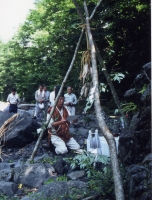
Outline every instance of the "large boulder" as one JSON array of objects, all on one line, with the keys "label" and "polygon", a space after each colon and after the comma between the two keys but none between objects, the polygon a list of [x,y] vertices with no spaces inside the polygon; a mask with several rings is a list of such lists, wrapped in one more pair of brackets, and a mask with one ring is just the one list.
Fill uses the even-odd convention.
[{"label": "large boulder", "polygon": [[0,181],[8,181],[6,182],[11,181],[12,177],[12,173],[13,175],[12,170],[13,169],[11,169],[9,164],[5,163],[0,163]]},{"label": "large boulder", "polygon": [[20,183],[28,187],[33,187],[37,188],[41,186],[44,181],[45,180],[49,177],[52,176],[52,168],[47,166],[47,168],[44,164],[36,163],[38,164],[34,164],[24,165],[20,167],[15,168],[14,171],[14,182],[18,184],[20,184]]},{"label": "large boulder", "polygon": [[136,113],[130,112],[128,116],[132,117],[130,121],[130,125],[127,130],[122,130],[121,134],[119,138],[119,157],[122,162],[126,165],[136,164],[137,163],[141,162],[148,153],[150,153],[151,149],[150,141],[151,139],[151,122],[150,115],[151,117],[150,98],[151,94],[150,85],[150,73],[151,63],[147,63],[149,64],[144,65],[140,74],[138,74],[134,81],[132,85],[133,86],[135,87],[135,90],[128,90],[125,94],[126,100],[128,103],[133,102],[137,105],[138,110]]},{"label": "large boulder", "polygon": [[[30,115],[26,112],[24,112],[15,119],[10,125],[8,129],[5,133],[3,139],[2,137],[2,142],[8,146],[6,147],[11,147],[9,148],[16,147],[22,147],[26,145],[27,143],[31,143],[34,140],[36,140],[36,136],[35,136],[37,129],[41,126],[38,124],[33,120],[32,120]],[[1,113],[0,118],[0,128],[4,123],[5,121],[12,117],[14,113]]]},{"label": "large boulder", "polygon": [[45,185],[40,188],[39,188],[37,193],[32,195],[33,196],[27,196],[21,199],[24,200],[32,200],[43,199],[47,199],[47,198],[51,200],[58,199],[65,199],[63,200],[69,199],[68,197],[70,196],[79,197],[80,200],[81,196],[82,198],[84,193],[88,193],[88,187],[87,189],[88,184],[84,182],[80,181],[70,181],[68,182],[65,181],[61,182],[53,182],[49,184]]},{"label": "large boulder", "polygon": [[0,194],[3,194],[8,196],[11,197],[16,193],[17,189],[18,189],[17,184],[16,184],[12,182],[10,182],[0,181]]},{"label": "large boulder", "polygon": [[[129,198],[130,200],[139,199],[143,199],[147,200],[150,199],[150,196],[149,190],[151,189],[150,184],[147,180],[149,175],[149,170],[145,167],[141,165],[132,165],[128,167],[127,171],[127,175],[129,182]],[[146,197],[148,197],[149,195],[149,198]],[[144,198],[145,197],[147,198]]]}]

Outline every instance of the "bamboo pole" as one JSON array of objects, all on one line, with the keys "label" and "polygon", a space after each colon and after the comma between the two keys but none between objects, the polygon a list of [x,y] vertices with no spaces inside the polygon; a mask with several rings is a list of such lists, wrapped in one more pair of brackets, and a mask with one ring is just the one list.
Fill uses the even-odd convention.
[{"label": "bamboo pole", "polygon": [[115,190],[116,200],[124,200],[124,195],[123,186],[122,182],[121,177],[118,160],[117,155],[116,144],[113,136],[110,132],[104,120],[102,113],[101,105],[100,102],[98,84],[99,84],[98,79],[98,74],[96,56],[96,51],[95,46],[92,35],[90,26],[88,9],[87,8],[86,2],[84,2],[84,8],[86,15],[86,26],[88,34],[91,51],[92,69],[93,72],[92,75],[93,86],[96,88],[94,96],[95,101],[94,102],[95,109],[96,115],[98,122],[100,128],[109,146],[111,158],[112,167],[114,179]]},{"label": "bamboo pole", "polygon": [[54,106],[52,108],[49,119],[45,127],[43,127],[41,132],[40,133],[39,137],[34,148],[34,149],[30,158],[27,162],[31,162],[33,160],[36,153],[40,144],[40,142],[43,136],[44,132],[46,128],[50,122],[51,118],[56,107],[57,102],[62,92],[64,86],[73,67],[76,57],[78,50],[79,47],[81,42],[84,31],[84,29],[82,29],[77,45],[75,50],[74,55],[72,59],[71,63],[67,72],[62,83],[58,94],[54,103]]}]

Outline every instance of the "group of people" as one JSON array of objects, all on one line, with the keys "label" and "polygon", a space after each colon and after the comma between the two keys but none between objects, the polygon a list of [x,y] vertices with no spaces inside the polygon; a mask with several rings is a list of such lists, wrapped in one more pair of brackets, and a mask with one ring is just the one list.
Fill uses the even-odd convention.
[{"label": "group of people", "polygon": [[[35,119],[40,111],[40,109],[44,109],[44,111],[47,111],[47,122],[49,123],[47,128],[48,130],[48,143],[45,147],[49,148],[51,143],[53,144],[55,148],[55,152],[58,154],[64,154],[68,152],[68,148],[74,150],[75,150],[79,153],[81,153],[80,145],[77,143],[75,139],[71,136],[69,131],[70,121],[66,120],[69,115],[75,115],[75,105],[77,104],[77,100],[76,95],[72,93],[72,89],[71,87],[67,87],[67,93],[65,94],[62,92],[57,102],[57,104],[52,116],[50,122],[48,121],[50,117],[50,113],[54,104],[55,99],[57,96],[60,89],[60,86],[58,86],[54,87],[54,91],[50,93],[51,92],[47,91],[47,87],[43,85],[40,85],[38,90],[35,92],[35,96],[36,104],[34,116],[33,118]],[[7,100],[10,104],[9,112],[17,112],[17,103],[19,100],[19,98],[14,89],[13,89],[11,94],[8,96]]]},{"label": "group of people", "polygon": [[[52,107],[54,105],[55,99],[55,94],[56,86],[54,87],[54,91],[51,92],[51,93],[47,90],[47,86],[43,85],[39,85],[39,88],[35,93],[36,106],[34,115],[33,119],[36,119],[40,111],[44,110],[45,112],[46,113],[47,113],[48,107]],[[77,99],[76,95],[72,93],[72,89],[71,87],[67,87],[67,92],[68,93],[64,94],[64,104],[67,108],[71,115],[75,115],[75,107],[77,103]]]}]

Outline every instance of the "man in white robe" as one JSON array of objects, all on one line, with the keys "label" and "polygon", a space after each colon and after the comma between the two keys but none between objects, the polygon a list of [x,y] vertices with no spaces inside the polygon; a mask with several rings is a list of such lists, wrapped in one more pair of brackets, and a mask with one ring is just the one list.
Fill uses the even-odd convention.
[{"label": "man in white robe", "polygon": [[64,105],[68,106],[67,107],[67,108],[71,114],[71,115],[75,115],[75,107],[77,103],[77,99],[76,95],[72,93],[72,88],[71,87],[67,87],[67,92],[64,96],[65,102],[64,100]]}]

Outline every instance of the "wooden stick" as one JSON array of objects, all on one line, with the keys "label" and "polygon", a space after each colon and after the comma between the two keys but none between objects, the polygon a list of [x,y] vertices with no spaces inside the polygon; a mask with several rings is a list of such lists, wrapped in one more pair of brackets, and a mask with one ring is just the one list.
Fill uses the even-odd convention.
[{"label": "wooden stick", "polygon": [[102,1],[103,0],[100,0],[97,4],[92,13],[90,17],[90,20],[93,18],[96,11]]},{"label": "wooden stick", "polygon": [[34,148],[34,149],[30,158],[27,162],[31,162],[33,160],[36,153],[40,144],[40,142],[43,136],[44,132],[46,128],[50,122],[51,118],[56,107],[57,102],[60,96],[60,94],[61,94],[66,81],[67,81],[69,75],[71,71],[75,61],[78,50],[79,47],[81,42],[84,31],[84,29],[82,29],[82,31],[76,47],[73,58],[70,65],[68,70],[65,76],[61,86],[58,94],[54,103],[54,106],[52,108],[49,119],[45,127],[43,127],[41,132],[40,133],[39,137]]},{"label": "wooden stick", "polygon": [[86,24],[89,40],[91,51],[92,70],[93,71],[92,75],[93,87],[95,87],[94,99],[95,99],[94,103],[96,115],[96,117],[98,121],[99,126],[109,146],[110,151],[111,161],[114,179],[115,190],[116,200],[124,200],[124,194],[122,182],[121,177],[118,160],[116,148],[116,144],[113,136],[110,132],[104,120],[101,107],[100,100],[99,95],[100,97],[98,86],[99,85],[98,76],[97,64],[96,57],[96,51],[94,42],[91,31],[90,26],[88,9],[85,1],[84,3],[84,8],[86,15]]}]

